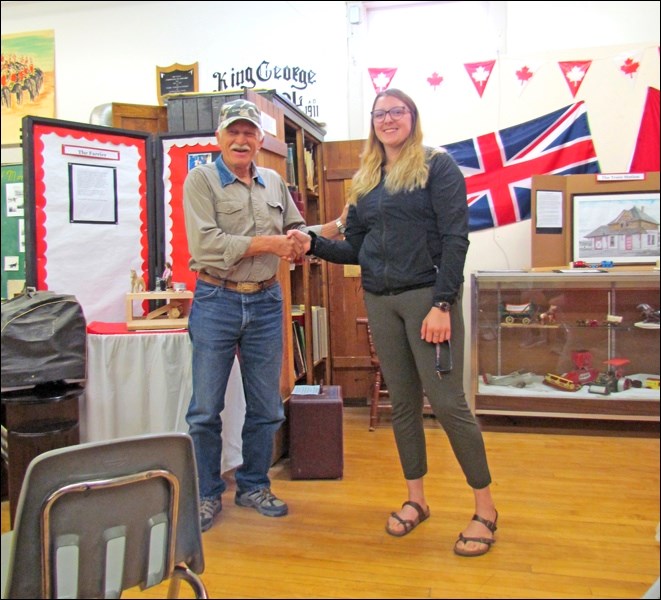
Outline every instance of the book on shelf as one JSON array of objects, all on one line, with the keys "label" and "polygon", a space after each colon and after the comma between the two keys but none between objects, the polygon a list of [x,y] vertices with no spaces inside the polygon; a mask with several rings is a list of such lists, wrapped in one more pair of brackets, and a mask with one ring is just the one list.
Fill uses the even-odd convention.
[{"label": "book on shelf", "polygon": [[305,316],[304,305],[292,305],[291,310],[291,314],[292,320],[299,322],[301,326],[305,326]]},{"label": "book on shelf", "polygon": [[301,193],[295,189],[290,189],[290,194],[294,203],[299,211],[302,217],[305,218],[305,205],[302,199]]},{"label": "book on shelf", "polygon": [[321,307],[322,309],[320,316],[319,323],[320,349],[320,357],[323,359],[329,357],[329,346],[328,323],[328,309],[325,307]]},{"label": "book on shelf", "polygon": [[296,168],[295,151],[295,146],[292,142],[287,145],[286,170],[286,180],[289,186],[297,186]]},{"label": "book on shelf", "polygon": [[[297,321],[292,321],[293,341],[292,339],[293,347],[294,362],[295,372],[295,376],[297,379],[303,376],[307,371],[306,364],[303,328]],[[303,344],[301,343],[301,339],[303,339]]]},{"label": "book on shelf", "polygon": [[327,314],[327,308],[320,306],[311,306],[312,321],[313,353],[313,360],[316,363],[323,359],[328,357],[328,337]]},{"label": "book on shelf", "polygon": [[314,157],[313,152],[309,149],[305,147],[304,156],[304,160],[306,172],[307,189],[317,193],[316,176]]},{"label": "book on shelf", "polygon": [[[329,356],[327,307],[313,305],[311,308],[312,357],[315,364]],[[298,330],[300,336],[299,343],[303,354],[305,357],[305,307],[301,304],[294,304],[291,308],[291,313],[292,321],[297,324]]]}]

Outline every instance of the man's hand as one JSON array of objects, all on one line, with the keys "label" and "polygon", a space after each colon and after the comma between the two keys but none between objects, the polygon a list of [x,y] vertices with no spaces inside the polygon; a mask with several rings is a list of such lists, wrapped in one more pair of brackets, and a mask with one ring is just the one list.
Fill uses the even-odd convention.
[{"label": "man's hand", "polygon": [[255,236],[251,238],[250,245],[244,255],[246,257],[269,253],[274,254],[285,260],[292,262],[296,261],[303,257],[309,248],[310,238],[306,233],[298,230],[294,230],[280,235]]},{"label": "man's hand", "polygon": [[287,238],[293,241],[295,247],[298,253],[294,258],[294,260],[300,259],[310,250],[311,237],[301,230],[295,229],[287,231]]}]

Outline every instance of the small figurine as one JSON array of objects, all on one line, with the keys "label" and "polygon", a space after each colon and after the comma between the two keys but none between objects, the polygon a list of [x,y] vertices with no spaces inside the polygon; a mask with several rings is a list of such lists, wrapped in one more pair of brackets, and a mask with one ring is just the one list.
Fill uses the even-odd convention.
[{"label": "small figurine", "polygon": [[557,305],[550,305],[547,311],[540,314],[538,318],[540,323],[543,325],[549,325],[555,323],[556,319]]},{"label": "small figurine", "polygon": [[131,293],[144,292],[146,289],[145,281],[143,277],[138,275],[135,269],[131,269],[130,273]]},{"label": "small figurine", "polygon": [[161,284],[164,290],[171,289],[172,287],[172,266],[170,262],[165,262],[165,267],[161,277]]},{"label": "small figurine", "polygon": [[640,328],[659,329],[660,325],[660,313],[659,309],[654,309],[648,304],[642,303],[637,306],[637,308],[642,314],[643,320],[635,323],[635,326]]}]

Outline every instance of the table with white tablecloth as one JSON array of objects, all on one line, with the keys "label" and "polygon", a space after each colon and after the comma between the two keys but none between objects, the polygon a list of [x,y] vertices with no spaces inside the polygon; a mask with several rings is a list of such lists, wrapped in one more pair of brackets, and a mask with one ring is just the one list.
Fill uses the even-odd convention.
[{"label": "table with white tablecloth", "polygon": [[[192,391],[191,344],[186,330],[127,331],[125,324],[93,322],[88,325],[87,348],[87,380],[80,406],[80,441],[99,441],[135,435],[188,430],[185,417]],[[223,422],[223,448],[221,468],[224,472],[241,465],[241,434],[245,413],[245,399],[238,360],[236,358],[227,387],[225,408],[221,414]]]}]

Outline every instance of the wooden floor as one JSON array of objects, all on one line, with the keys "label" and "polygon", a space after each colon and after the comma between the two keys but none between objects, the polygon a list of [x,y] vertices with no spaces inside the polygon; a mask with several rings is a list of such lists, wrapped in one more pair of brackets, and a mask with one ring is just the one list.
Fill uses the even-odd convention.
[{"label": "wooden floor", "polygon": [[[406,498],[389,422],[369,433],[366,408],[345,408],[344,424],[345,466],[342,481],[290,480],[288,459],[282,459],[271,471],[273,491],[288,502],[291,514],[283,518],[269,518],[233,503],[234,482],[224,497],[224,507],[213,528],[203,535],[206,564],[203,578],[213,598],[639,598],[659,575],[659,543],[654,539],[659,516],[660,443],[658,438],[585,436],[524,433],[486,432],[485,437],[493,478],[493,492],[500,515],[496,544],[485,557],[463,559],[452,554],[453,542],[472,514],[472,496],[463,479],[443,431],[432,419],[427,420],[430,471],[425,482],[432,517],[405,538],[388,536],[383,529],[388,515]],[[128,598],[164,598],[167,587],[163,584],[145,591],[131,590],[123,595]],[[2,532],[8,528],[7,502],[2,507]],[[181,597],[192,597],[184,584]]]}]

